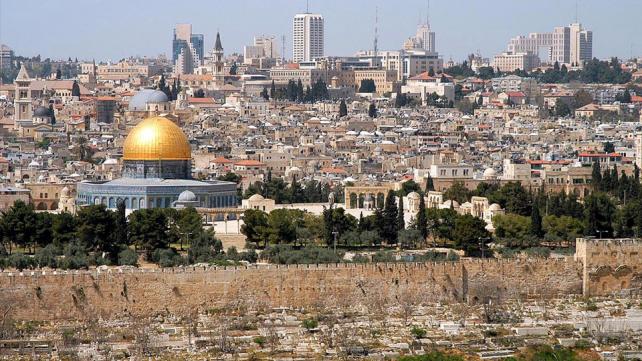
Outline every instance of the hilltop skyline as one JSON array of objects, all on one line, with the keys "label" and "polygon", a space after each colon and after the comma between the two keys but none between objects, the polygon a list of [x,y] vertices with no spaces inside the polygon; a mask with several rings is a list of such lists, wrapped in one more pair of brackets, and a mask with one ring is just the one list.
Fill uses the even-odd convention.
[{"label": "hilltop skyline", "polygon": [[[286,36],[286,57],[292,56],[292,18],[296,13],[305,11],[305,1],[278,0],[271,2],[243,1],[244,4],[194,1],[186,5],[164,0],[159,1],[153,12],[146,3],[128,3],[122,0],[52,1],[43,3],[28,1],[3,1],[0,10],[0,42],[9,46],[19,55],[56,58],[77,57],[81,59],[116,60],[130,56],[156,56],[162,53],[170,55],[172,30],[177,23],[187,22],[193,24],[194,32],[205,34],[205,49],[213,48],[216,31],[220,31],[226,53],[242,53],[243,46],[251,43],[253,35],[275,35],[280,42],[281,34]],[[490,57],[504,50],[510,38],[532,32],[547,31],[556,26],[567,25],[575,20],[576,2],[547,0],[533,4],[503,0],[490,4],[467,0],[449,2],[433,0],[430,5],[430,23],[436,34],[437,50],[444,59],[462,60],[468,53],[480,51],[483,56]],[[415,32],[417,24],[426,18],[426,0],[404,1],[403,6],[389,1],[356,1],[345,4],[337,0],[310,2],[309,10],[323,15],[326,22],[326,55],[353,55],[356,51],[371,49],[374,36],[375,5],[379,10],[379,49],[393,50],[401,48],[403,41]],[[578,20],[594,33],[594,56],[600,58],[615,56],[626,58],[640,55],[640,46],[632,42],[640,28],[634,15],[642,12],[642,3],[631,0],[619,1],[617,7],[602,1],[580,1],[578,8]],[[94,18],[80,12],[90,7],[105,15]],[[618,27],[611,27],[612,19],[618,19]],[[64,20],[67,16],[77,19],[77,23]],[[358,24],[350,24],[355,18],[363,20]],[[24,22],[29,24],[29,31],[25,31]],[[51,26],[51,20],[56,20],[56,26]],[[39,11],[33,11],[37,4]],[[559,10],[551,14],[551,9]]]}]

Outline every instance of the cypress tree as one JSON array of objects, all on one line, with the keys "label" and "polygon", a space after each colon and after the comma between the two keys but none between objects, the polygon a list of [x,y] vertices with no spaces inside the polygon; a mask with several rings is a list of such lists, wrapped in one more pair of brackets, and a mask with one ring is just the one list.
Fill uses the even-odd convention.
[{"label": "cypress tree", "polygon": [[427,212],[424,197],[422,194],[420,197],[419,210],[417,214],[416,222],[417,224],[417,228],[420,232],[424,240],[427,239],[428,235],[427,216]]},{"label": "cypress tree", "polygon": [[345,102],[346,101],[342,99],[339,106],[339,117],[342,117],[347,116],[347,106]]},{"label": "cypress tree", "polygon": [[426,180],[426,193],[428,193],[430,191],[434,191],[434,183],[432,178],[429,173]]},{"label": "cypress tree", "polygon": [[397,221],[396,219],[397,226],[397,230],[400,231],[404,230],[405,228],[404,212],[403,197],[399,197],[399,201],[397,215]]},{"label": "cypress tree", "polygon": [[592,180],[593,190],[595,191],[599,191],[602,187],[601,182],[602,184],[602,176],[599,163],[596,160],[593,164],[592,169]]},{"label": "cypress tree", "polygon": [[382,228],[383,232],[383,237],[388,243],[392,244],[396,243],[397,239],[397,229],[398,231],[397,223],[398,211],[397,206],[395,203],[395,193],[390,189],[384,203]]},{"label": "cypress tree", "polygon": [[533,202],[532,210],[531,215],[531,234],[537,237],[543,237],[542,219],[541,215],[539,211],[539,207],[536,202]]}]

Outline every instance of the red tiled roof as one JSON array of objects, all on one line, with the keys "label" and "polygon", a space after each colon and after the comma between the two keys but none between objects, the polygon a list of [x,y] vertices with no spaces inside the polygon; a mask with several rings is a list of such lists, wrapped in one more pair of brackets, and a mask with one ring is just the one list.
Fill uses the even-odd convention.
[{"label": "red tiled roof", "polygon": [[527,96],[522,92],[520,91],[513,91],[509,92],[506,92],[506,94],[510,97],[523,97]]},{"label": "red tiled roof", "polygon": [[596,157],[600,158],[613,157],[621,157],[621,154],[619,153],[614,152],[612,153],[579,153],[578,156],[581,157]]},{"label": "red tiled roof", "polygon": [[241,166],[264,166],[265,164],[261,162],[254,160],[242,160],[235,162],[234,165]]},{"label": "red tiled roof", "polygon": [[233,163],[233,161],[229,159],[222,157],[218,157],[210,161],[210,163],[225,164]]},{"label": "red tiled roof", "polygon": [[189,97],[188,100],[189,103],[208,104],[215,104],[215,102],[213,98],[201,98]]}]

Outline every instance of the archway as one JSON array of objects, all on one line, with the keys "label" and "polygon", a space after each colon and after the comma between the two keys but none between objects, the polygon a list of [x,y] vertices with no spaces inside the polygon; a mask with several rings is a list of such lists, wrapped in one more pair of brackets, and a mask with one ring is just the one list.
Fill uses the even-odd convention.
[{"label": "archway", "polygon": [[46,210],[48,209],[46,203],[42,202],[39,202],[36,207],[36,210]]},{"label": "archway", "polygon": [[350,193],[349,196],[349,208],[354,208],[358,207],[358,198],[357,194],[353,193]]}]

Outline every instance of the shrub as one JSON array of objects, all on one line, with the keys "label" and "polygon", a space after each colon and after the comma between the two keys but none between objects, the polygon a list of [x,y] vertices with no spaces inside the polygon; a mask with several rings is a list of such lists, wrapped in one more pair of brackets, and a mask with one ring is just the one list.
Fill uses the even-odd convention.
[{"label": "shrub", "polygon": [[88,261],[86,256],[82,255],[74,255],[70,256],[66,256],[60,259],[58,266],[63,269],[86,269],[88,266]]},{"label": "shrub", "polygon": [[417,326],[413,326],[411,329],[411,333],[415,338],[420,339],[425,337],[427,333],[428,332],[424,329]]},{"label": "shrub", "polygon": [[14,253],[7,258],[7,263],[9,267],[15,268],[21,271],[24,269],[33,268],[35,263],[33,258],[20,253]]},{"label": "shrub", "polygon": [[309,330],[314,329],[318,327],[318,322],[316,319],[310,318],[308,319],[307,319],[302,322],[302,326],[307,330]]},{"label": "shrub", "polygon": [[182,257],[173,249],[156,249],[152,254],[152,261],[156,263],[162,267],[172,267],[185,264],[186,260]]},{"label": "shrub", "polygon": [[230,260],[238,261],[240,256],[238,250],[235,248],[237,247],[231,246],[233,247],[229,247],[226,253],[226,258]]},{"label": "shrub", "polygon": [[450,262],[452,262],[459,261],[460,257],[458,254],[452,251],[449,251],[446,257],[446,260]]},{"label": "shrub", "polygon": [[392,251],[377,251],[372,257],[372,262],[395,262],[396,258]]},{"label": "shrub", "polygon": [[272,263],[281,264],[313,264],[334,263],[338,263],[342,262],[343,254],[341,253],[335,254],[331,249],[310,246],[297,250],[288,245],[277,245],[266,248],[262,253],[262,257]]},{"label": "shrub", "polygon": [[260,346],[262,348],[265,344],[267,340],[266,339],[264,336],[256,336],[255,338],[254,336],[253,342]]},{"label": "shrub", "polygon": [[370,258],[369,257],[362,254],[355,254],[352,259],[352,262],[355,263],[366,263],[370,262]]},{"label": "shrub", "polygon": [[52,243],[43,248],[39,249],[36,253],[34,257],[35,264],[40,268],[45,267],[55,268],[58,266],[56,250],[57,251],[56,247]]},{"label": "shrub", "polygon": [[138,266],[138,254],[134,250],[127,248],[119,253],[118,256],[118,265],[123,266],[123,265],[134,266]]},{"label": "shrub", "polygon": [[529,257],[540,258],[549,258],[551,253],[550,249],[545,247],[532,247],[527,249],[526,248],[525,252]]},{"label": "shrub", "polygon": [[256,263],[258,259],[258,255],[254,249],[250,249],[249,251],[243,252],[239,254],[239,259],[243,261],[246,261],[250,263]]}]

